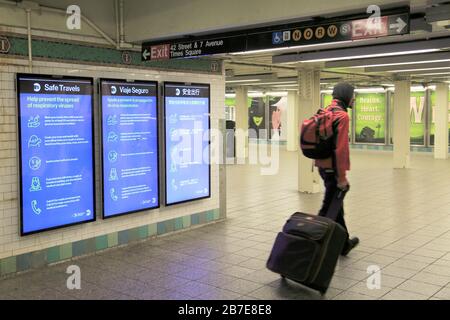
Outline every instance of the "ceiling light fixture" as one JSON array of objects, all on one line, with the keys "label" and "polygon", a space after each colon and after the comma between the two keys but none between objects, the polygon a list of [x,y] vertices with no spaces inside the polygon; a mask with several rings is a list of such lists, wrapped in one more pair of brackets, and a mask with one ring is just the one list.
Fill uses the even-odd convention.
[{"label": "ceiling light fixture", "polygon": [[450,69],[450,67],[438,67],[436,68],[422,68],[412,69],[394,70],[390,70],[386,72],[394,73],[411,72],[420,71],[435,70]]},{"label": "ceiling light fixture", "polygon": [[241,85],[246,86],[250,86],[265,85],[269,85],[286,84],[295,84],[295,82],[291,81],[281,81],[279,82],[271,82],[259,83],[243,84]]},{"label": "ceiling light fixture", "polygon": [[417,54],[433,52],[437,52],[443,49],[450,47],[450,37],[445,37],[426,40],[393,43],[377,45],[354,47],[342,49],[334,49],[319,51],[279,55],[272,58],[272,63],[289,64],[303,62],[337,61],[363,58],[392,56]]},{"label": "ceiling light fixture", "polygon": [[346,61],[331,61],[325,63],[325,68],[352,68],[375,67],[390,66],[405,65],[421,63],[434,63],[450,61],[450,51],[444,51],[442,52],[428,53],[422,54],[391,57],[382,57],[361,59]]},{"label": "ceiling light fixture", "polygon": [[[365,58],[379,57],[390,56],[403,55],[416,54],[432,52],[436,52],[440,50],[438,49],[424,49],[422,50],[400,51],[397,52],[383,53],[374,54],[358,55],[341,57],[329,58],[312,59],[300,61],[300,62],[304,63],[311,62],[317,62],[334,61],[347,60]],[[290,64],[297,63],[299,62],[288,62],[284,64]]]},{"label": "ceiling light fixture", "polygon": [[322,46],[338,44],[343,44],[353,42],[357,40],[351,41],[353,40],[345,40],[347,41],[333,42],[323,43],[317,44],[305,45],[293,46],[277,48],[265,49],[246,51],[231,53],[229,54],[234,55],[246,55],[264,53],[276,52],[286,50],[291,50],[307,48],[322,47]]},{"label": "ceiling light fixture", "polygon": [[257,82],[261,80],[262,79],[245,79],[241,80],[226,80],[226,83],[235,83],[250,82]]}]

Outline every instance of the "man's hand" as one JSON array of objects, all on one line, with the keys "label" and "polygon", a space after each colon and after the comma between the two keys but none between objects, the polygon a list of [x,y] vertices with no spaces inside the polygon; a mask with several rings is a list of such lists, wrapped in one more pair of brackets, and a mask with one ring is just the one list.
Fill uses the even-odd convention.
[{"label": "man's hand", "polygon": [[350,188],[349,182],[347,180],[345,181],[337,184],[337,186],[338,188],[344,191],[348,191]]}]

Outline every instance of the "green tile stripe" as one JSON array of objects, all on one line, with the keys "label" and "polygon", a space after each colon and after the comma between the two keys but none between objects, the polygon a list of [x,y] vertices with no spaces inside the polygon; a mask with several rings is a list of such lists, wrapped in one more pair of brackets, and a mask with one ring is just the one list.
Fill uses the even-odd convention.
[{"label": "green tile stripe", "polygon": [[188,229],[192,226],[208,223],[221,219],[220,214],[220,209],[216,209],[172,219],[135,228],[112,233],[70,243],[16,256],[0,259],[0,276],[4,276],[20,272],[45,266],[51,264],[92,253],[142,240],[184,229]]},{"label": "green tile stripe", "polygon": [[[52,41],[41,39],[32,39],[32,50],[34,58],[42,58],[54,61],[63,60],[63,61],[93,63],[102,64],[125,65],[122,61],[122,55],[123,51],[112,48],[104,47],[100,47],[93,45],[87,45],[57,41]],[[194,71],[221,74],[221,61],[216,59],[204,59],[200,58],[192,59],[179,59],[155,61],[149,61],[145,62],[141,61],[141,52],[129,51],[131,58],[131,63],[126,65],[136,66],[153,69],[176,70]],[[11,46],[9,54],[19,56],[28,56],[28,43],[26,38],[15,36],[8,36]],[[212,63],[220,65],[217,71],[212,71],[211,67]]]}]

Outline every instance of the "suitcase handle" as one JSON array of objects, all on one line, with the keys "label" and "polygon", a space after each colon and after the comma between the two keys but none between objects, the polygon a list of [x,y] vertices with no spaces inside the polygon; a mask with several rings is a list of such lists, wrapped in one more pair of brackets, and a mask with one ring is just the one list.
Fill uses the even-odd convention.
[{"label": "suitcase handle", "polygon": [[343,205],[343,201],[347,192],[348,192],[349,188],[345,189],[339,189],[339,190],[335,195],[331,203],[327,212],[326,217],[332,219],[330,220],[336,221],[338,215]]}]

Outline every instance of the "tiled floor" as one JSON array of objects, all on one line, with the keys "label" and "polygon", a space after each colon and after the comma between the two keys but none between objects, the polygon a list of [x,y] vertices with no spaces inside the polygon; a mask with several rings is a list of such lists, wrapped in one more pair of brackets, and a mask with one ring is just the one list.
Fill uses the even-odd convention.
[{"label": "tiled floor", "polygon": [[[346,215],[351,232],[361,238],[361,245],[346,258],[340,259],[331,287],[325,297],[294,283],[283,281],[264,267],[275,236],[288,216],[295,211],[317,212],[321,202],[322,194],[308,195],[296,192],[296,154],[281,151],[281,168],[277,176],[260,176],[259,166],[228,166],[228,217],[227,221],[194,230],[149,241],[31,272],[8,279],[0,280],[0,298],[7,299],[341,299],[450,299],[450,161],[436,161],[429,155],[413,155],[410,170],[391,170],[391,153],[352,152],[352,170],[349,176],[352,188],[346,200]],[[66,288],[66,267],[72,264],[80,265],[82,274],[82,289],[71,291]],[[372,265],[381,267],[381,289],[369,290],[367,286],[367,268]]]}]

